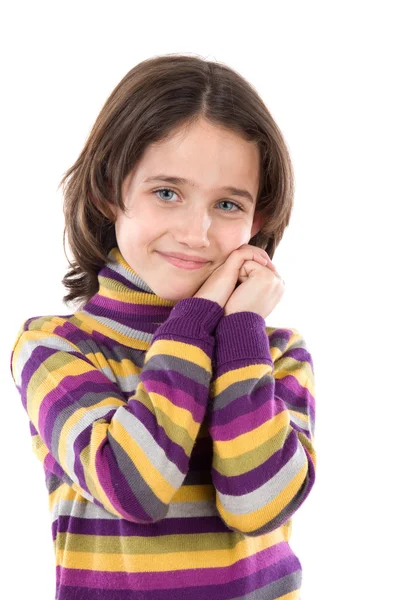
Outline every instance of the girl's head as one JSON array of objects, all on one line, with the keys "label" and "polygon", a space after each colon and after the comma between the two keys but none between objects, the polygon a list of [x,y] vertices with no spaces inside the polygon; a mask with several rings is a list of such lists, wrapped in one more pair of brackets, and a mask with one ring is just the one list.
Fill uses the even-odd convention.
[{"label": "girl's head", "polygon": [[[68,302],[80,298],[85,304],[98,290],[98,272],[107,260],[107,254],[112,247],[118,246],[125,260],[158,296],[173,301],[193,296],[213,271],[223,263],[232,251],[245,243],[264,248],[271,258],[289,222],[293,199],[293,175],[291,161],[281,132],[255,90],[236,72],[224,65],[185,55],[166,55],[143,61],[127,73],[108,98],[97,119],[78,159],[63,176],[65,230],[74,260],[62,283],[70,290],[63,300]],[[177,252],[203,258],[208,262],[199,269],[188,271],[172,265],[159,253]]]}]

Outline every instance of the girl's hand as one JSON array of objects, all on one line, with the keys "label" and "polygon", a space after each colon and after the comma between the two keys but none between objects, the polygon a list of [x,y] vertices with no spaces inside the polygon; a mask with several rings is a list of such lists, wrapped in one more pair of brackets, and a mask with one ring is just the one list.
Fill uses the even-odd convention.
[{"label": "girl's hand", "polygon": [[245,261],[239,272],[238,279],[240,283],[230,297],[224,309],[224,316],[238,312],[247,311],[253,312],[258,314],[264,319],[270,314],[283,296],[285,283],[278,273],[270,258],[264,262],[263,266],[259,263],[257,255],[256,260],[251,260]]},{"label": "girl's hand", "polygon": [[[243,244],[229,255],[225,262],[213,272],[199,289],[193,297],[200,297],[212,300],[219,303],[221,307],[225,307],[224,315],[242,311],[250,311],[258,313],[264,318],[271,312],[283,294],[283,288],[284,284],[267,253],[263,249],[247,244]],[[238,289],[234,288],[238,285]]]}]

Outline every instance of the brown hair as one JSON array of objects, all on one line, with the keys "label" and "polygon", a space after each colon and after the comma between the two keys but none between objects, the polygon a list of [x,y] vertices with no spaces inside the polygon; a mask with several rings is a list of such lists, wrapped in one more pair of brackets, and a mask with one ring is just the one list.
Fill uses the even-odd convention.
[{"label": "brown hair", "polygon": [[237,72],[221,63],[208,61],[197,56],[176,54],[169,54],[144,60],[129,71],[110,94],[99,114],[77,160],[64,174],[59,186],[63,187],[65,225],[63,237],[64,251],[66,233],[74,261],[67,260],[71,268],[61,281],[69,291],[62,299],[67,302],[83,299],[82,306],[98,291],[98,272],[108,259],[108,251],[117,244],[113,214],[107,202],[111,202],[125,210],[121,190],[122,183],[149,144],[163,140],[176,128],[189,126],[199,118],[205,118],[211,123],[232,130],[243,138],[256,143],[260,151],[261,174],[255,211],[263,213],[262,228],[248,243],[263,248],[272,259],[275,251],[289,222],[293,203],[294,174],[288,150],[281,132],[256,90]]}]

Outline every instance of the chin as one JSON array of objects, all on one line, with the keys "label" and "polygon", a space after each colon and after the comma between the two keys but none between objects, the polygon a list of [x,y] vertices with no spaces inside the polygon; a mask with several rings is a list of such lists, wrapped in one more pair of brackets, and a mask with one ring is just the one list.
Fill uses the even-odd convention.
[{"label": "chin", "polygon": [[152,288],[155,294],[164,300],[171,301],[175,303],[182,299],[186,298],[191,297],[196,293],[197,289],[191,290],[187,288],[185,290],[173,288],[173,286],[169,286],[166,288],[159,286],[157,286]]}]

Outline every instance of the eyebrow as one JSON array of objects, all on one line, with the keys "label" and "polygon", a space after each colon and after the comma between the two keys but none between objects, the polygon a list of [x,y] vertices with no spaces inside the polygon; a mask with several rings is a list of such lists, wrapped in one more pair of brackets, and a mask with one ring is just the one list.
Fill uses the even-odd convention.
[{"label": "eyebrow", "polygon": [[[170,176],[163,174],[157,174],[157,175],[148,177],[144,181],[144,183],[151,182],[162,181],[177,185],[182,185],[187,184],[196,187],[196,184],[191,180],[184,178],[176,176]],[[219,188],[222,190],[227,192],[232,195],[241,197],[248,200],[253,204],[254,202],[253,198],[247,190],[238,188],[233,186],[226,186]]]}]

